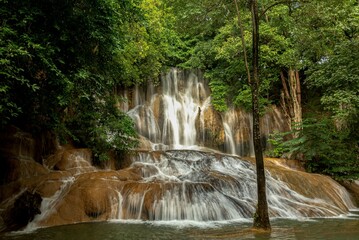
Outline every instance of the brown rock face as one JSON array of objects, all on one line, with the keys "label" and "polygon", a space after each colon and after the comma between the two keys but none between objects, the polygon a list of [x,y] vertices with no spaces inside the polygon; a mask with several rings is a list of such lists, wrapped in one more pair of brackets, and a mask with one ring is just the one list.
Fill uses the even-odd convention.
[{"label": "brown rock face", "polygon": [[0,133],[0,143],[1,141],[0,150],[0,183],[5,184],[16,180],[19,178],[24,177],[27,173],[21,170],[26,170],[23,166],[28,162],[34,162],[35,156],[35,149],[36,145],[34,140],[29,133],[25,133],[14,127],[8,127],[5,132]]},{"label": "brown rock face", "polygon": [[213,106],[209,106],[201,111],[199,115],[201,115],[197,119],[197,129],[201,130],[197,136],[198,140],[203,146],[207,146],[219,150],[223,150],[224,145],[225,143],[225,139],[222,118],[218,111],[214,110]]},{"label": "brown rock face", "polygon": [[62,191],[62,194],[65,194],[61,200],[54,205],[55,211],[49,213],[45,218],[40,220],[39,224],[43,226],[47,226],[67,224],[77,222],[91,221],[91,219],[103,220],[108,219],[111,207],[110,200],[112,198],[110,184],[106,184],[106,179],[102,179],[103,175],[99,180],[94,174],[84,174],[84,176],[80,176],[73,184],[69,184],[68,189]]},{"label": "brown rock face", "polygon": [[0,146],[0,151],[2,158],[14,158],[24,160],[35,160],[35,149],[36,145],[35,141],[30,134],[26,133],[15,127],[8,127],[5,132],[0,133],[0,142],[2,143]]},{"label": "brown rock face", "polygon": [[[50,226],[74,223],[77,222],[85,222],[95,220],[106,220],[116,218],[119,210],[118,202],[119,194],[122,190],[126,182],[131,182],[140,180],[140,176],[135,173],[131,168],[127,170],[113,171],[99,171],[83,173],[68,181],[58,192],[62,197],[53,202],[53,211],[51,211],[45,216],[39,218],[37,223],[41,226]],[[39,191],[41,192],[44,190],[40,188]]]},{"label": "brown rock face", "polygon": [[[9,219],[8,213],[15,203],[15,196],[26,189],[31,193],[41,196],[42,206],[42,213],[35,216],[32,225],[38,227],[44,227],[83,222],[98,221],[103,221],[111,219],[134,219],[149,220],[192,219],[203,221],[233,219],[237,217],[251,217],[255,208],[254,179],[255,174],[253,164],[235,157],[218,153],[186,150],[160,151],[139,151],[133,154],[131,159],[136,159],[136,163],[124,163],[124,169],[118,170],[101,170],[91,166],[91,152],[86,149],[65,148],[60,150],[44,162],[51,171],[32,161],[26,161],[26,164],[19,164],[18,171],[21,177],[1,187],[1,197],[6,196],[0,205],[2,219]],[[328,177],[298,171],[288,168],[283,161],[278,161],[274,159],[267,159],[266,165],[271,175],[269,182],[271,216],[280,216],[288,210],[292,211],[302,216],[332,216],[346,212],[349,206],[346,197],[349,196],[340,185]],[[27,219],[32,219],[37,212],[34,206],[32,213]],[[281,209],[277,206],[283,206],[289,209]],[[276,202],[279,197],[281,203]]]},{"label": "brown rock face", "polygon": [[30,134],[23,132],[19,129],[14,127],[8,127],[5,131],[0,133],[0,143],[1,141],[0,150],[0,203],[14,195],[19,193],[22,189],[21,181],[26,181],[31,178],[38,177],[48,174],[49,171],[40,164],[35,161],[35,153],[36,143]]}]

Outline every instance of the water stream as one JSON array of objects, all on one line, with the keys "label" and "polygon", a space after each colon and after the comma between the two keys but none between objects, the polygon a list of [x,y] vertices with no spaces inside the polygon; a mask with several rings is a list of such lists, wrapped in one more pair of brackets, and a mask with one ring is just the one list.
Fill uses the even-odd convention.
[{"label": "water stream", "polygon": [[[158,150],[192,148],[202,146],[213,148],[228,153],[235,154],[239,156],[253,156],[254,152],[252,141],[252,119],[250,114],[242,110],[231,108],[229,111],[222,113],[215,111],[211,103],[210,92],[207,81],[203,78],[202,74],[199,70],[185,71],[174,68],[166,74],[163,74],[159,85],[155,87],[153,83],[149,82],[144,86],[121,92],[122,97],[129,100],[121,104],[122,110],[127,111],[130,116],[134,119],[138,132],[150,142],[153,150]],[[284,116],[275,106],[267,111],[261,123],[263,138],[267,138],[269,134],[275,131],[284,131],[288,129]]]},{"label": "water stream", "polygon": [[[138,152],[134,157],[132,167],[140,170],[142,180],[137,183],[124,186],[119,192],[122,199],[127,199],[122,204],[121,216],[113,217],[121,219],[144,219],[154,221],[188,220],[199,221],[219,221],[251,218],[255,211],[257,195],[256,188],[256,177],[255,168],[252,162],[241,160],[237,157],[218,153],[190,150],[168,150],[164,152]],[[345,189],[328,178],[321,176],[298,176],[299,173],[288,169],[289,173],[283,173],[288,180],[298,177],[302,178],[302,185],[293,189],[287,183],[280,180],[282,175],[272,175],[270,171],[266,171],[269,212],[271,217],[292,218],[319,217],[337,216],[347,213],[345,209],[355,207]],[[330,184],[331,190],[339,194],[335,195],[323,188],[309,186],[317,181],[321,181],[323,185]],[[314,198],[306,192],[311,190],[323,198]]]},{"label": "water stream", "polygon": [[[123,202],[122,219],[127,219],[137,215],[137,219],[160,220],[164,221],[175,220],[212,221],[249,218],[254,214],[256,203],[256,178],[254,166],[251,162],[241,160],[237,156],[252,156],[254,151],[252,141],[252,115],[240,109],[230,108],[227,112],[221,113],[215,111],[211,104],[210,89],[200,70],[185,71],[174,68],[162,75],[160,83],[157,87],[150,82],[144,87],[138,87],[120,94],[129,100],[121,107],[134,119],[138,131],[150,144],[150,148],[133,156],[133,167],[140,169],[142,175],[141,188],[146,192],[138,193],[138,187],[124,188],[120,191],[121,199],[128,199]],[[347,192],[337,184],[330,187],[340,194],[319,193],[326,190],[317,189],[318,195],[332,195],[329,197],[316,197],[305,192],[311,189],[310,184],[316,182],[305,175],[302,184],[308,188],[303,190],[291,183],[286,183],[282,178],[289,182],[291,177],[275,176],[266,170],[268,199],[270,216],[290,218],[335,216],[345,213],[346,209],[354,207]],[[261,124],[263,140],[274,131],[284,131],[288,128],[284,116],[278,108],[273,107],[262,117]],[[233,156],[220,154],[216,151],[232,154]],[[139,211],[147,213],[142,215]]]},{"label": "water stream", "polygon": [[[274,224],[274,231],[269,235],[261,235],[249,231],[257,200],[255,164],[249,159],[243,161],[243,157],[253,155],[252,132],[252,119],[249,113],[233,108],[224,113],[217,112],[212,107],[208,85],[200,71],[184,71],[172,69],[168,73],[163,75],[159,86],[149,83],[145,86],[128,89],[119,93],[128,100],[120,105],[133,119],[139,134],[145,139],[142,148],[132,154],[130,167],[119,171],[101,170],[93,168],[83,154],[68,154],[77,160],[69,159],[71,164],[62,186],[50,197],[44,199],[41,209],[42,213],[25,229],[30,232],[39,227],[94,221],[111,221],[106,223],[81,224],[74,226],[64,226],[38,230],[34,233],[24,234],[11,234],[0,236],[7,239],[174,239],[215,239],[219,238],[242,239],[315,239],[316,234],[327,234],[325,239],[337,239],[337,237],[357,235],[358,222],[347,216],[349,209],[356,208],[347,190],[329,177],[297,171],[276,160],[266,162],[267,195],[270,216]],[[263,116],[261,123],[263,139],[275,130],[282,131],[287,129],[284,117],[278,109],[274,107]],[[342,235],[336,230],[344,227],[350,229],[349,235]],[[316,228],[323,225],[327,226],[320,230]]]}]

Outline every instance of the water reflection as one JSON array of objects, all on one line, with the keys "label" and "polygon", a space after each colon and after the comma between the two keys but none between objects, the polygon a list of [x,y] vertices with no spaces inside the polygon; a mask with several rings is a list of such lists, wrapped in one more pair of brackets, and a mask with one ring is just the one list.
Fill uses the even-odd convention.
[{"label": "water reflection", "polygon": [[177,221],[171,222],[120,222],[107,222],[78,224],[48,228],[40,229],[30,233],[9,233],[5,235],[0,235],[0,239],[9,240],[43,240],[47,239],[56,240],[83,240],[113,240],[124,239],[129,240],[136,239],[242,239],[318,239],[335,240],[348,239],[359,239],[359,219],[348,219],[328,218],[326,219],[317,219],[301,221],[296,220],[280,219],[272,220],[272,233],[266,233],[256,232],[251,230],[251,222],[210,222],[206,223],[186,222]]}]

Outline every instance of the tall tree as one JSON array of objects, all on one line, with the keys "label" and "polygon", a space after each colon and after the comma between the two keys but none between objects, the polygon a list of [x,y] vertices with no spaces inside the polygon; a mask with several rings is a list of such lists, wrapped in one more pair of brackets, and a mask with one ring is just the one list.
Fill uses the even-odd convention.
[{"label": "tall tree", "polygon": [[[253,129],[253,139],[256,162],[257,182],[257,195],[258,199],[256,212],[254,216],[254,221],[253,226],[260,229],[269,230],[271,229],[268,211],[268,205],[266,195],[266,184],[262,144],[261,140],[260,125],[259,88],[260,84],[259,77],[259,26],[258,5],[256,0],[251,0],[250,8],[251,6],[252,26],[252,74],[250,71],[248,64],[246,49],[244,52],[244,60],[249,83],[251,89],[252,101]],[[238,22],[241,32],[241,39],[244,50],[246,45],[245,42],[244,33],[241,18],[239,8],[236,0],[234,0],[237,12]]]},{"label": "tall tree", "polygon": [[250,83],[252,95],[252,103],[253,125],[253,138],[256,162],[257,180],[257,188],[258,200],[256,212],[254,218],[254,227],[267,230],[271,229],[268,212],[268,207],[266,195],[266,183],[264,166],[263,155],[263,151],[262,147],[260,130],[259,97],[259,84],[260,86],[258,70],[259,72],[259,26],[258,5],[257,0],[251,0],[252,28],[252,42],[253,40],[252,51],[253,56],[252,59],[252,77]]}]

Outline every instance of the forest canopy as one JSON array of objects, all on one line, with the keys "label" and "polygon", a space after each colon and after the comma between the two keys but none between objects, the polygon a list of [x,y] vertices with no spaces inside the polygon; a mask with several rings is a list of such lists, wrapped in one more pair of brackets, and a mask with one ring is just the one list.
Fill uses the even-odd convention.
[{"label": "forest canopy", "polygon": [[[13,124],[35,134],[45,131],[53,131],[64,139],[69,139],[93,149],[98,154],[105,152],[113,147],[122,151],[135,146],[136,142],[134,138],[136,134],[132,122],[129,117],[114,107],[115,99],[113,92],[114,86],[129,86],[157,77],[166,61],[171,58],[172,38],[170,17],[161,1],[151,0],[125,1],[103,0],[91,0],[77,1],[69,0],[51,1],[35,0],[14,1],[0,0],[0,63],[1,67],[0,98],[0,119],[2,127]],[[116,134],[112,141],[107,141],[109,131]]]},{"label": "forest canopy", "polygon": [[[251,95],[243,58],[244,53],[235,5],[232,0],[78,0],[24,0],[20,1],[0,0],[0,123],[2,128],[12,124],[36,134],[46,131],[54,132],[61,138],[93,149],[98,158],[104,158],[103,153],[113,148],[120,150],[130,149],[136,145],[136,135],[131,118],[114,107],[119,100],[114,93],[114,89],[143,83],[150,79],[156,81],[161,71],[171,66],[202,69],[210,83],[213,105],[219,112],[233,106],[251,109]],[[264,0],[259,2],[260,68],[260,101],[263,112],[268,105],[281,106],[289,121],[295,123],[290,134],[272,139],[275,152],[267,153],[280,157],[286,154],[306,161],[309,170],[324,173],[341,178],[357,178],[358,174],[359,60],[359,4],[357,0],[290,0],[286,1]],[[251,17],[248,1],[238,1],[242,20],[247,51],[251,59]],[[108,132],[114,133],[115,138],[108,139]]]}]

